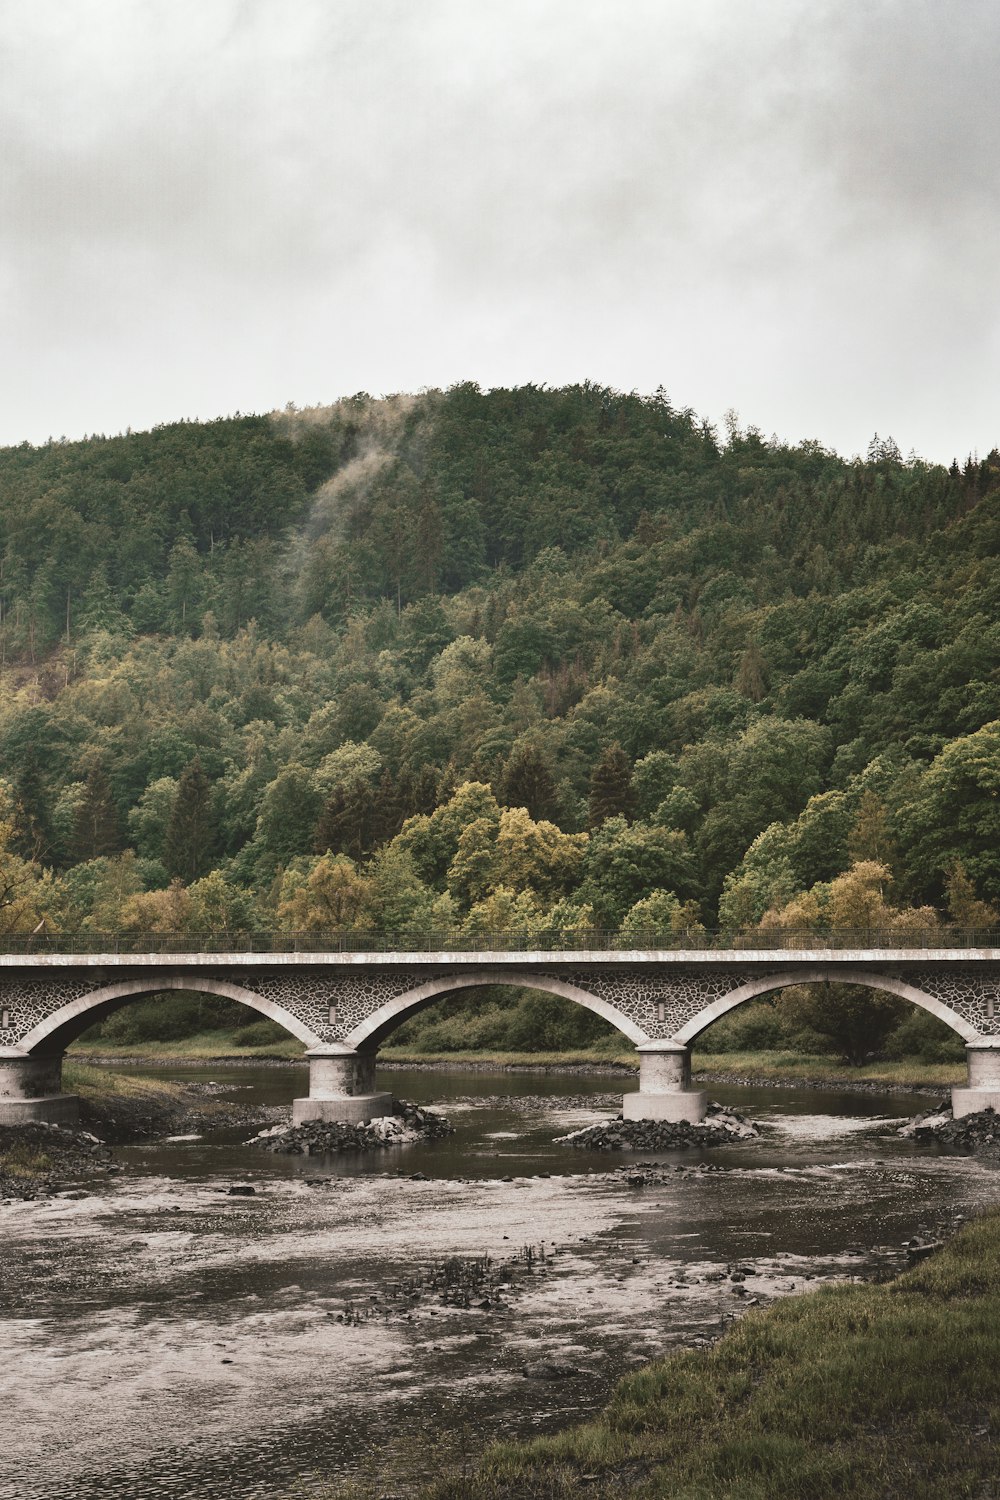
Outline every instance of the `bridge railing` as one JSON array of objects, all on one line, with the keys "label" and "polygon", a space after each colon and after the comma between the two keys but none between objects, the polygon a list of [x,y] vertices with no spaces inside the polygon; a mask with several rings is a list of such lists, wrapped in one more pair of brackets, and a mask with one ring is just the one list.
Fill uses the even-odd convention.
[{"label": "bridge railing", "polygon": [[580,930],[532,933],[521,930],[481,933],[458,937],[444,930],[400,933],[379,932],[105,932],[87,931],[0,935],[0,955],[87,954],[153,954],[316,953],[333,955],[355,953],[510,953],[534,951],[643,952],[765,950],[902,950],[1000,948],[1000,928],[962,929],[947,926],[914,930],[860,929],[825,931],[795,929],[738,932],[709,931],[701,928],[625,933],[615,930]]}]

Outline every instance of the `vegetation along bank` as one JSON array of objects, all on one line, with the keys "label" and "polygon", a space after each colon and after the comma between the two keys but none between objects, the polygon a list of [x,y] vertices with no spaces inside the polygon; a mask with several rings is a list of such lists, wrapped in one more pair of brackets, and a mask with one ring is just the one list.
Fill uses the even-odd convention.
[{"label": "vegetation along bank", "polygon": [[997,1472],[995,1442],[1000,1413],[995,1374],[996,1330],[1000,1316],[1000,1214],[992,1213],[966,1226],[938,1252],[888,1284],[837,1284],[749,1312],[711,1348],[681,1351],[622,1380],[599,1418],[548,1438],[494,1446],[467,1472],[445,1478],[421,1490],[422,1500],[552,1500],[588,1495],[636,1500],[840,1500],[955,1500],[993,1495]]}]

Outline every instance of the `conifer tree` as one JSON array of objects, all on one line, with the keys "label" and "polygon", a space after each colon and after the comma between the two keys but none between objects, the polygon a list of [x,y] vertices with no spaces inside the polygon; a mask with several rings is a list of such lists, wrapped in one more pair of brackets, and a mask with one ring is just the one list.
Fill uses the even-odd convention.
[{"label": "conifer tree", "polygon": [[164,859],[168,873],[189,883],[207,874],[211,866],[216,844],[216,829],[210,781],[197,754],[181,775],[166,832],[164,847]]},{"label": "conifer tree", "polygon": [[556,785],[543,751],[537,746],[529,743],[516,746],[507,761],[500,779],[498,794],[499,800],[508,807],[525,807],[535,821],[555,819],[558,798]]},{"label": "conifer tree", "polygon": [[372,849],[374,838],[375,795],[368,781],[361,777],[334,785],[316,825],[313,848],[316,853],[345,854],[358,861]]},{"label": "conifer tree", "polygon": [[78,805],[74,820],[71,853],[74,861],[85,861],[118,853],[122,846],[120,819],[112,797],[107,775],[102,764],[96,760],[91,766],[85,785],[82,799]]},{"label": "conifer tree", "polygon": [[634,811],[634,800],[631,765],[620,744],[614,742],[606,749],[595,767],[591,777],[588,805],[588,824],[591,829],[600,828],[609,818],[618,817],[632,818]]}]

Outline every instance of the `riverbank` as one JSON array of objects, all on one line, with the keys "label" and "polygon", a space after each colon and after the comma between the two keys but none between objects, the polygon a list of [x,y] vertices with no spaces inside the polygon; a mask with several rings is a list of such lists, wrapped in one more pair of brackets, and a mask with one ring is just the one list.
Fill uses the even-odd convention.
[{"label": "riverbank", "polygon": [[470,1469],[421,1489],[422,1500],[557,1500],[583,1494],[627,1500],[835,1500],[954,1500],[995,1495],[1000,1402],[995,1383],[996,1328],[1000,1319],[1000,1212],[994,1211],[965,1227],[939,1252],[888,1284],[837,1284],[748,1314],[711,1348],[681,1351],[622,1380],[599,1418],[552,1437],[495,1445]]},{"label": "riverbank", "polygon": [[113,1146],[170,1135],[196,1133],[233,1126],[257,1129],[284,1119],[288,1111],[255,1104],[237,1103],[223,1095],[229,1091],[214,1083],[157,1079],[67,1060],[63,1073],[64,1090],[80,1098],[80,1129],[41,1125],[0,1127],[0,1197],[10,1199],[46,1196],[119,1167],[107,1165],[113,1160]]},{"label": "riverbank", "polygon": [[[694,1050],[692,1062],[694,1079],[700,1083],[764,1084],[777,1087],[806,1087],[874,1091],[942,1091],[967,1081],[963,1063],[929,1063],[917,1058],[870,1063],[856,1068],[820,1054],[763,1051],[715,1053]],[[631,1079],[638,1075],[634,1050],[625,1049],[613,1055],[583,1051],[549,1052],[470,1052],[427,1054],[390,1046],[379,1053],[378,1068],[435,1071],[573,1073]],[[225,1036],[216,1032],[186,1042],[152,1043],[116,1049],[97,1043],[75,1045],[68,1058],[94,1064],[134,1068],[236,1066],[284,1066],[305,1063],[301,1044],[295,1041],[255,1048],[230,1046]]]}]

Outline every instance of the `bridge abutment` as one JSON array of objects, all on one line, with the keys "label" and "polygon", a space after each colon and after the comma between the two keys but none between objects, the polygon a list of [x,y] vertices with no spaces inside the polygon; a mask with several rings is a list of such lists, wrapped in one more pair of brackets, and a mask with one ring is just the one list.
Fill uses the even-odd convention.
[{"label": "bridge abutment", "polygon": [[956,1118],[990,1108],[1000,1113],[1000,1039],[990,1041],[980,1041],[967,1044],[968,1086],[952,1088],[952,1104],[953,1114]]},{"label": "bridge abutment", "polygon": [[73,1126],[79,1122],[79,1096],[63,1094],[61,1090],[62,1054],[34,1055],[12,1048],[0,1048],[0,1125],[17,1125],[36,1122]]},{"label": "bridge abutment", "polygon": [[639,1090],[625,1094],[623,1100],[623,1115],[625,1119],[697,1123],[704,1119],[707,1106],[707,1092],[691,1089],[691,1072],[690,1049],[681,1043],[652,1042],[639,1045]]},{"label": "bridge abutment", "polygon": [[306,1055],[309,1063],[310,1079],[309,1096],[293,1100],[293,1125],[314,1121],[351,1123],[364,1123],[392,1112],[392,1094],[375,1089],[375,1053],[362,1052],[339,1045],[312,1049]]}]

